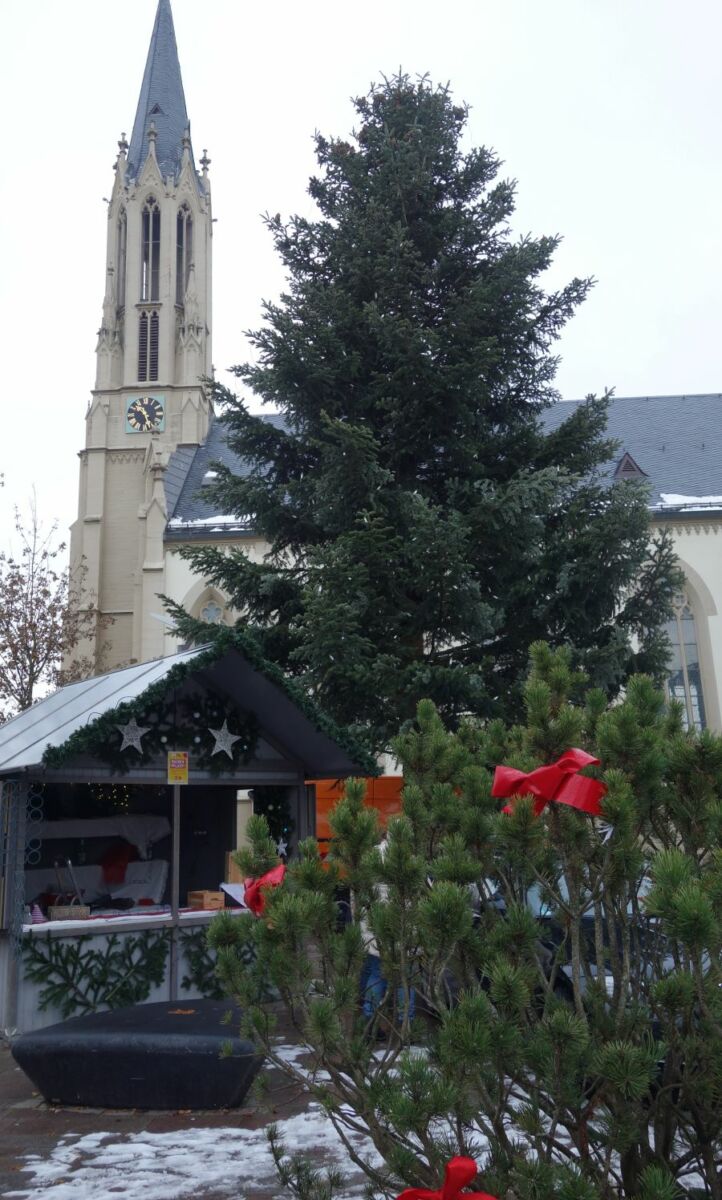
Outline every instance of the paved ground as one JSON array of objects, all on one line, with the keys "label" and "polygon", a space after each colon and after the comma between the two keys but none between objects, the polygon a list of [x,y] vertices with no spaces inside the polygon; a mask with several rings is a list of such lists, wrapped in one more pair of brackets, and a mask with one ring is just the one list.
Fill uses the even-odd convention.
[{"label": "paved ground", "polygon": [[[44,1103],[22,1071],[17,1067],[5,1045],[0,1050],[0,1197],[10,1193],[38,1200],[103,1200],[106,1192],[131,1200],[172,1200],[193,1196],[195,1200],[277,1200],[288,1195],[280,1185],[261,1133],[255,1134],[273,1121],[286,1122],[291,1143],[313,1152],[316,1135],[323,1134],[318,1147],[321,1159],[341,1161],[329,1137],[328,1123],[310,1110],[307,1100],[291,1090],[283,1074],[275,1068],[268,1069],[268,1091],[262,1103],[251,1098],[243,1109],[207,1112],[146,1112],[52,1107]],[[358,1193],[362,1180],[354,1174],[349,1177],[349,1195]],[[188,1177],[189,1160],[197,1164],[195,1179]],[[148,1166],[144,1175],[137,1164],[144,1153]],[[98,1148],[101,1133],[104,1137],[100,1162]],[[223,1158],[224,1170],[218,1171],[219,1154]],[[33,1172],[23,1171],[31,1159]],[[252,1178],[244,1168],[245,1158]]]}]

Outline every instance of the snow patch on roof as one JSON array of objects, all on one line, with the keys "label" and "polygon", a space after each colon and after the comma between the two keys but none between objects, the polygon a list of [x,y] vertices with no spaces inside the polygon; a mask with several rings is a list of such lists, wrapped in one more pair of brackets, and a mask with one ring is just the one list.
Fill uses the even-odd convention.
[{"label": "snow patch on roof", "polygon": [[671,493],[661,493],[659,503],[653,506],[658,510],[669,508],[677,509],[681,508],[702,510],[712,508],[722,508],[722,495],[704,495],[700,496]]},{"label": "snow patch on roof", "polygon": [[233,526],[245,528],[249,523],[250,519],[231,515],[221,514],[217,514],[212,516],[188,519],[178,518],[173,518],[168,522],[169,528],[183,528],[200,527],[223,526]]}]

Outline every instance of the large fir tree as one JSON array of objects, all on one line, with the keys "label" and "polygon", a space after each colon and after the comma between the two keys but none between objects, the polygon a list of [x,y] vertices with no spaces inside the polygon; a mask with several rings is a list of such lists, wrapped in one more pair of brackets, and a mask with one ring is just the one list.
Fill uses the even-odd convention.
[{"label": "large fir tree", "polygon": [[273,549],[262,565],[209,547],[187,551],[197,571],[221,585],[277,663],[306,679],[320,702],[338,719],[367,729],[375,746],[383,745],[424,695],[432,698],[444,714],[512,712],[520,694],[513,689],[534,639],[570,643],[597,683],[614,690],[633,667],[659,672],[667,652],[661,630],[674,577],[670,548],[659,544],[650,556],[645,495],[633,484],[606,488],[598,473],[614,447],[605,437],[606,398],[588,400],[555,432],[545,433],[539,417],[556,400],[554,343],[591,284],[578,278],[556,293],[541,286],[559,239],[511,236],[514,184],[497,180],[498,160],[489,150],[461,148],[467,113],[445,89],[399,75],[354,102],[359,125],[350,140],[315,137],[319,172],[309,185],[319,215],[267,221],[288,277],[288,291],[264,308],[264,326],[250,335],[258,357],[234,371],[253,393],[284,416],[273,424],[249,413],[246,401],[217,386],[229,443],[250,468],[241,478],[222,466],[210,494],[224,512],[249,515]]}]

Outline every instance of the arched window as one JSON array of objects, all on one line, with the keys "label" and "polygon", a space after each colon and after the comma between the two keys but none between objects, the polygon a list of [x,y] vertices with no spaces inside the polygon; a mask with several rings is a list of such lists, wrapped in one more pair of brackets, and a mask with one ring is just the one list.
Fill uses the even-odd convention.
[{"label": "arched window", "polygon": [[705,728],[706,722],[697,637],[694,614],[686,592],[674,596],[674,616],[667,624],[666,629],[671,643],[670,672],[666,685],[669,698],[679,701],[683,707],[684,728],[701,730]]},{"label": "arched window", "polygon": [[202,621],[213,624],[218,624],[223,623],[224,610],[214,599],[209,599],[202,607],[200,611],[200,617]]},{"label": "arched window", "polygon": [[[213,588],[203,588],[201,592],[192,602],[189,596],[184,601],[184,605],[189,613],[197,620],[210,624],[218,625],[230,623],[230,618],[224,598]],[[176,648],[180,651],[190,649],[195,644],[201,644],[206,640],[201,633],[196,641],[190,639],[185,641]]]},{"label": "arched window", "polygon": [[142,312],[139,317],[138,370],[138,382],[158,381],[159,357],[159,315],[156,310]]},{"label": "arched window", "polygon": [[123,310],[125,306],[126,272],[127,246],[127,218],[125,209],[121,208],[118,216],[117,227],[117,253],[116,257],[117,267],[117,310]]},{"label": "arched window", "polygon": [[149,196],[143,208],[142,215],[142,249],[141,272],[141,301],[149,301],[153,302],[159,300],[160,255],[160,208],[154,197]]},{"label": "arched window", "polygon": [[183,304],[189,276],[193,250],[193,222],[191,213],[187,205],[183,205],[179,210],[177,216],[176,265],[176,304],[181,305]]}]

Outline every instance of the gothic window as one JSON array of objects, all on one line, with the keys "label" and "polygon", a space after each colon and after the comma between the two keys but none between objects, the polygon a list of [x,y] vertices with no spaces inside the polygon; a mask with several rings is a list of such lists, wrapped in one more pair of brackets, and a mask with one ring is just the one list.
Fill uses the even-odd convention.
[{"label": "gothic window", "polygon": [[223,615],[223,608],[213,600],[208,600],[200,610],[201,621],[213,624],[218,624],[222,623]]},{"label": "gothic window", "polygon": [[125,306],[127,242],[127,218],[125,209],[120,209],[117,225],[117,309],[122,310]]},{"label": "gothic window", "polygon": [[149,196],[142,210],[142,246],[141,269],[141,301],[159,301],[160,256],[160,210],[157,202],[154,197]]},{"label": "gothic window", "polygon": [[176,302],[179,306],[183,304],[189,276],[193,250],[192,240],[193,236],[193,223],[191,214],[187,205],[183,205],[178,212],[177,217],[176,262]]},{"label": "gothic window", "polygon": [[157,381],[159,368],[159,315],[157,311],[141,312],[139,319],[138,368],[138,382]]},{"label": "gothic window", "polygon": [[679,701],[683,708],[684,728],[702,730],[706,724],[698,645],[694,614],[686,593],[678,593],[674,598],[674,616],[667,624],[666,629],[671,645],[669,672],[666,688],[669,698]]}]

